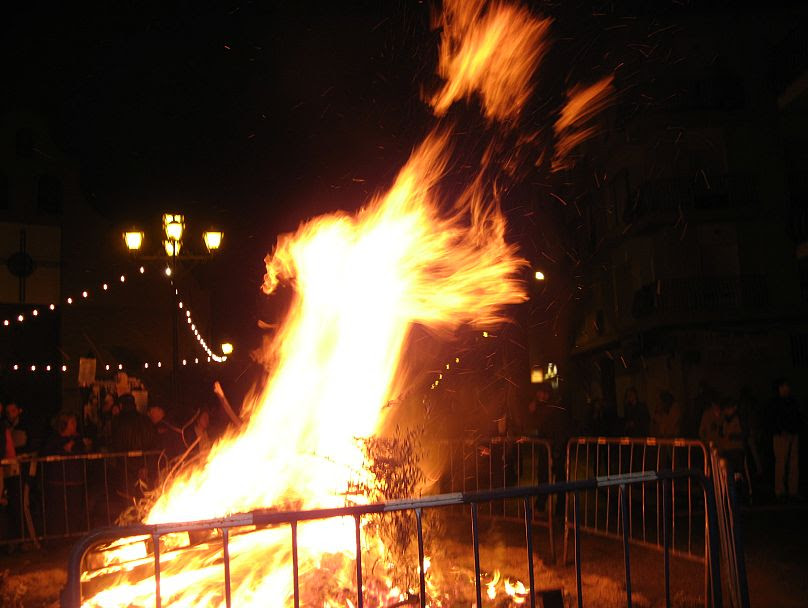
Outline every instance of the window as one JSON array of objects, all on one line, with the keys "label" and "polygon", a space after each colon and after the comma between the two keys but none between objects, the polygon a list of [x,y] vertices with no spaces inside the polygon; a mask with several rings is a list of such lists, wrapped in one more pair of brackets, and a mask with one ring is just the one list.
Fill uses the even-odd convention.
[{"label": "window", "polygon": [[808,366],[808,334],[804,333],[796,333],[791,335],[791,349],[792,363],[794,367],[803,367]]},{"label": "window", "polygon": [[39,211],[53,214],[61,212],[62,204],[62,185],[59,179],[50,175],[40,175],[38,179],[37,206]]},{"label": "window", "polygon": [[15,138],[15,147],[17,156],[23,158],[30,158],[33,156],[34,146],[34,134],[32,129],[28,128],[21,128],[16,131]]},{"label": "window", "polygon": [[8,209],[10,200],[9,183],[8,177],[4,173],[0,172],[0,210]]}]

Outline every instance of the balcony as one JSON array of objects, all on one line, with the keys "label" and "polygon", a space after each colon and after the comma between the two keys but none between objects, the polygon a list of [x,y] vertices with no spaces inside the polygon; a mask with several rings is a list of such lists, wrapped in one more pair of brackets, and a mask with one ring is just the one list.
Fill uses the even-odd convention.
[{"label": "balcony", "polygon": [[684,313],[697,316],[719,313],[723,315],[752,314],[766,312],[770,307],[770,293],[765,275],[741,275],[736,276],[702,277],[690,277],[662,279],[637,291],[634,295],[633,316],[640,319],[654,315],[679,315]]},{"label": "balcony", "polygon": [[629,223],[655,215],[673,212],[706,211],[737,209],[755,206],[759,201],[754,184],[747,176],[733,175],[722,175],[709,178],[709,183],[702,179],[667,178],[648,181],[641,186],[635,198],[636,203],[626,209],[624,216],[625,223]]}]

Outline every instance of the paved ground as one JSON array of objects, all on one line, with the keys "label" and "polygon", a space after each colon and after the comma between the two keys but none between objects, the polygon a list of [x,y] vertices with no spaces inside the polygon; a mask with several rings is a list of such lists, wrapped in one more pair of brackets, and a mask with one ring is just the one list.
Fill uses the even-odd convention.
[{"label": "paved ground", "polygon": [[[804,545],[808,535],[808,506],[758,507],[744,510],[743,520],[751,605],[755,608],[774,606],[789,608],[808,607],[808,551]],[[0,577],[0,606],[35,608],[57,606],[59,589],[63,586],[69,545],[61,542],[37,551],[19,552],[9,557],[0,546],[0,573],[7,572],[7,577]],[[625,605],[623,546],[613,540],[584,536],[582,542],[583,572],[586,581],[584,595],[588,605]],[[483,556],[486,563],[500,563],[519,577],[526,577],[523,552],[524,534],[520,525],[505,523],[491,524],[482,521],[481,540],[490,546]],[[658,551],[632,546],[632,583],[640,606],[664,606],[662,556]],[[686,608],[703,605],[704,574],[702,565],[682,560],[672,560],[672,594],[675,606]],[[538,589],[563,586],[569,594],[574,593],[574,567],[570,565],[551,565],[546,528],[536,530],[536,550],[541,561],[537,563],[536,580]],[[448,536],[460,539],[469,538],[468,520],[454,522],[447,530]],[[561,536],[559,532],[556,550],[561,555]]]},{"label": "paved ground", "polygon": [[751,604],[754,608],[761,607],[803,608],[808,607],[808,528],[808,506],[758,507],[743,511],[743,526],[746,542],[746,556]]}]

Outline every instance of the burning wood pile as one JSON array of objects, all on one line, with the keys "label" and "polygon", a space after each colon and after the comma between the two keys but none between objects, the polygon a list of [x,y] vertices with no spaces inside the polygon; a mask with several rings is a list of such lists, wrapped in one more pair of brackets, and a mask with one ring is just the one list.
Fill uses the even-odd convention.
[{"label": "burning wood pile", "polygon": [[[205,462],[178,473],[161,492],[143,521],[149,524],[209,519],[265,508],[295,510],[362,505],[380,497],[380,461],[369,463],[362,439],[381,435],[385,428],[385,406],[407,381],[402,356],[411,329],[417,324],[448,333],[463,324],[488,328],[503,320],[503,308],[527,298],[519,274],[525,263],[505,239],[506,223],[499,207],[498,175],[513,165],[515,141],[530,142],[535,136],[518,136],[519,115],[530,95],[532,79],[545,50],[549,20],[537,18],[526,9],[503,2],[446,0],[435,24],[442,28],[439,72],[445,84],[429,101],[440,121],[415,150],[386,193],[378,195],[354,215],[339,212],[306,221],[295,233],[282,235],[266,260],[265,293],[290,285],[296,295],[265,356],[272,370],[264,387],[241,411],[246,423],[223,438],[213,447]],[[293,599],[292,552],[288,527],[246,525],[229,535],[229,564],[234,606],[290,605]],[[354,561],[356,534],[352,517],[302,523],[296,531],[302,604],[352,606],[357,594]],[[162,606],[223,606],[223,540],[220,531],[162,536],[159,549]],[[125,538],[86,557],[84,578],[84,606],[155,606],[154,548],[150,537]],[[370,606],[393,606],[417,602],[417,570],[389,561],[393,551],[391,536],[369,518],[362,521],[363,595]],[[444,178],[453,171],[453,127],[445,116],[454,102],[473,97],[480,99],[489,141],[472,180],[460,192],[443,187]],[[428,606],[474,603],[468,575],[458,568],[452,576],[426,574]],[[606,81],[583,101],[578,89],[574,107],[560,116],[559,138],[584,135],[584,126],[610,86]],[[523,603],[528,592],[522,583],[491,574],[486,588],[489,598],[501,594],[514,603]],[[423,489],[405,485],[407,493]]]}]

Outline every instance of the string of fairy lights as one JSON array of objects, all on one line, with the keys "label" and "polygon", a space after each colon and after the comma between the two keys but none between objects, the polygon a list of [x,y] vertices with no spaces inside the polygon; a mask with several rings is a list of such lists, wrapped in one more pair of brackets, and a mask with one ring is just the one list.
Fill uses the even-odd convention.
[{"label": "string of fairy lights", "polygon": [[[434,379],[430,386],[430,390],[436,390],[439,386],[442,379],[443,381],[445,371],[449,371],[452,369],[452,365],[459,365],[461,361],[460,357],[455,357],[454,362],[450,361],[447,362],[441,367],[439,372],[432,372]],[[482,331],[482,338],[492,338],[488,331]]]},{"label": "string of fairy lights", "polygon": [[[222,355],[215,353],[208,344],[193,319],[192,313],[175,286],[175,292],[178,308],[185,313],[185,318],[188,330],[195,339],[198,345],[205,354],[203,358],[183,359],[180,362],[182,366],[195,365],[202,363],[225,363],[232,350],[232,345],[224,344]],[[0,370],[5,369],[14,372],[66,373],[72,369],[78,369],[79,365],[64,363],[58,364],[51,362],[42,363],[0,362]],[[57,306],[56,301],[44,306],[33,306],[29,311],[4,318],[0,327],[10,329],[42,317],[48,313],[55,313]],[[72,306],[88,301],[96,294],[110,293],[114,284],[128,285],[127,274],[122,274],[114,281],[101,282],[97,292],[86,288],[76,295],[69,295],[64,298],[63,305]],[[163,361],[144,361],[136,367],[140,369],[163,368]],[[104,364],[105,371],[124,371],[126,366],[121,362],[114,365]],[[146,268],[141,265],[136,272],[140,275],[146,275]],[[170,273],[166,271],[165,276],[170,278]],[[126,371],[133,371],[131,367]]]}]

